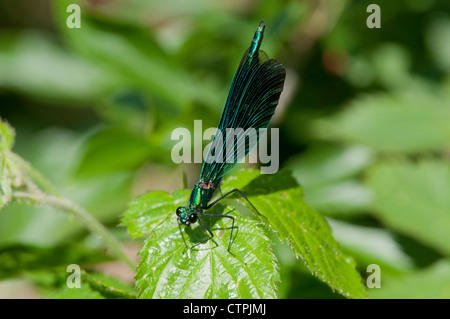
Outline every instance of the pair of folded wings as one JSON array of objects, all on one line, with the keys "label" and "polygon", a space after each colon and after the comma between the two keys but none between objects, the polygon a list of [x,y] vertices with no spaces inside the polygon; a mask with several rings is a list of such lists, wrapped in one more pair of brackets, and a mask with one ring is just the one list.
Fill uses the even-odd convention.
[{"label": "pair of folded wings", "polygon": [[[266,129],[273,115],[283,88],[286,74],[284,66],[278,60],[272,59],[262,50],[258,50],[256,54],[250,55],[248,48],[241,60],[233,79],[224,109],[215,134],[212,140],[210,148],[203,164],[200,179],[206,182],[212,182],[219,179],[231,170],[252,151],[263,135],[257,134],[256,145],[245,141],[246,132],[255,129],[258,133],[261,128]],[[239,134],[227,134],[227,128],[242,129]],[[234,145],[233,150],[227,150],[226,145]],[[220,137],[224,138],[219,141]]]}]

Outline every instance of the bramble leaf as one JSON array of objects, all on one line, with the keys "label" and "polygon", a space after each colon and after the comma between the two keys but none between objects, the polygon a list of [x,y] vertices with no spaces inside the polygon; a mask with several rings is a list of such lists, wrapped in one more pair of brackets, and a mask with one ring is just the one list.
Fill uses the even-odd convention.
[{"label": "bramble leaf", "polygon": [[441,259],[432,265],[422,270],[402,276],[386,279],[385,284],[382,280],[381,289],[370,289],[369,294],[370,298],[379,299],[446,299],[450,298],[450,263],[448,259]]},{"label": "bramble leaf", "polygon": [[[289,244],[296,255],[304,261],[312,273],[342,295],[353,298],[366,298],[361,279],[355,269],[355,264],[352,258],[343,254],[338,244],[332,236],[330,228],[323,216],[302,201],[302,191],[289,172],[281,172],[272,176],[260,175],[257,171],[243,170],[225,180],[222,186],[223,193],[237,187],[244,193],[263,216],[258,220],[241,198],[226,198],[220,203],[211,208],[208,213],[233,215],[236,219],[231,250],[235,257],[227,252],[231,223],[228,218],[201,217],[216,236],[211,240],[192,249],[186,250],[178,228],[175,211],[178,206],[187,203],[189,192],[185,190],[175,191],[172,195],[159,191],[153,191],[134,200],[121,222],[127,227],[134,238],[150,233],[140,253],[142,257],[136,275],[140,297],[145,298],[271,298],[276,297],[276,283],[279,279],[278,264],[271,250],[271,243],[266,234],[268,225],[281,239]],[[182,227],[184,237],[190,246],[208,238],[208,233],[200,224],[193,227]],[[230,206],[236,208],[230,211]]]},{"label": "bramble leaf", "polygon": [[[136,275],[140,298],[276,298],[275,281],[280,280],[275,257],[270,247],[271,243],[265,233],[263,225],[259,222],[239,215],[219,203],[207,212],[233,215],[236,219],[231,250],[235,257],[227,251],[231,230],[231,220],[224,218],[202,217],[202,219],[215,235],[213,239],[191,250],[186,250],[177,224],[175,212],[177,207],[187,202],[189,194],[188,190],[179,190],[171,194],[160,191],[153,191],[141,196],[132,202],[122,221],[133,237],[140,237],[151,231],[140,253],[142,257]],[[210,237],[207,231],[198,223],[187,228],[183,226],[183,235],[190,246]]]},{"label": "bramble leaf", "polygon": [[[287,242],[297,257],[302,259],[311,272],[321,280],[329,285],[332,289],[349,298],[367,298],[361,278],[355,268],[355,263],[353,259],[343,253],[337,241],[333,238],[330,227],[323,216],[305,203],[302,198],[302,190],[288,171],[282,171],[273,175],[259,175],[257,171],[242,171],[224,182],[223,188],[225,192],[230,187],[238,187],[258,209],[261,214],[265,216],[266,223],[274,230],[282,241]],[[251,179],[251,182],[244,186],[240,182]]]},{"label": "bramble leaf", "polygon": [[2,121],[0,117],[0,151],[4,151],[9,150],[11,149],[14,143],[15,136],[15,132],[13,128],[5,121]]}]

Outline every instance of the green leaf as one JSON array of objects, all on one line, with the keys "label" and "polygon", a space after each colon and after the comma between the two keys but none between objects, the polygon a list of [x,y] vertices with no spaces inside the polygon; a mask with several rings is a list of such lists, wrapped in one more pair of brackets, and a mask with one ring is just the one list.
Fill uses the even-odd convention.
[{"label": "green leaf", "polygon": [[373,160],[374,156],[372,151],[366,147],[360,146],[337,146],[330,144],[314,146],[300,154],[290,158],[284,167],[292,170],[292,175],[303,188],[305,193],[305,201],[317,209],[322,213],[329,215],[339,215],[360,214],[371,204],[371,194],[363,184],[359,182],[356,178]]},{"label": "green leaf", "polygon": [[3,121],[0,117],[0,152],[8,150],[11,150],[14,143],[15,133],[14,128],[9,125],[6,121]]},{"label": "green leaf", "polygon": [[302,199],[302,190],[288,171],[282,171],[273,175],[260,175],[255,171],[242,171],[224,182],[223,187],[224,191],[232,187],[240,188],[241,181],[252,180],[245,187],[241,188],[242,191],[265,218],[266,223],[276,232],[281,240],[288,243],[297,257],[302,259],[313,275],[317,276],[322,281],[326,283],[335,291],[349,298],[365,298],[366,296],[361,278],[355,268],[355,263],[353,259],[343,253],[337,241],[333,238],[330,227],[323,216],[305,203]]},{"label": "green leaf", "polygon": [[425,31],[426,35],[424,38],[428,46],[431,57],[435,60],[437,65],[443,70],[450,73],[450,45],[449,41],[445,41],[450,37],[450,20],[448,16],[444,15],[434,15],[432,20],[430,22]]},{"label": "green leaf", "polygon": [[[217,218],[205,218],[205,223],[211,228],[216,237],[196,249],[185,251],[185,246],[179,232],[175,216],[170,217],[159,226],[154,229],[140,253],[142,257],[136,276],[141,298],[276,298],[276,287],[275,282],[279,280],[279,276],[274,254],[271,250],[271,242],[265,234],[259,222],[233,214],[236,219],[235,238],[230,249],[236,257],[232,256],[227,250],[231,223],[222,219],[217,221]],[[198,225],[194,230],[186,230],[184,234],[190,246],[208,237],[202,226]],[[223,212],[216,207],[215,212]]]},{"label": "green leaf", "polygon": [[[140,298],[276,298],[276,289],[275,282],[279,277],[274,255],[270,247],[271,243],[265,234],[262,223],[240,216],[234,212],[227,210],[227,214],[233,215],[236,219],[231,250],[236,258],[227,251],[230,235],[231,222],[225,218],[204,217],[202,219],[215,235],[213,239],[195,249],[185,251],[185,246],[180,234],[175,213],[176,207],[187,203],[189,194],[188,190],[179,190],[170,195],[161,191],[151,191],[132,202],[122,221],[128,228],[133,237],[138,237],[152,231],[140,253],[142,258],[138,267],[136,277]],[[183,227],[183,234],[190,246],[209,237],[204,228],[199,224],[190,228]],[[219,204],[207,212],[224,214],[224,206]]]},{"label": "green leaf", "polygon": [[[229,233],[230,221],[225,218],[204,218],[207,225],[213,229],[214,239],[193,249],[185,251],[185,247],[179,232],[175,214],[176,206],[187,203],[189,191],[175,191],[172,195],[160,191],[147,193],[132,202],[122,221],[128,228],[133,237],[143,236],[147,232],[151,231],[141,252],[142,257],[136,277],[141,297],[164,298],[219,298],[239,297],[244,298],[261,298],[276,297],[276,282],[279,276],[274,255],[270,251],[271,243],[267,237],[265,227],[258,222],[241,200],[225,199],[209,211],[218,214],[226,213],[235,216],[236,220],[231,249],[236,258],[227,252]],[[338,244],[333,238],[326,220],[317,212],[302,202],[302,190],[288,172],[281,172],[272,176],[259,175],[258,171],[242,171],[225,180],[222,186],[223,193],[237,187],[241,189],[264,217],[264,222],[275,231],[282,240],[288,242],[296,255],[304,260],[310,271],[336,291],[347,297],[364,298],[365,293],[353,260],[342,253]],[[183,227],[183,234],[190,247],[209,236],[200,224],[193,229]],[[221,204],[226,204],[235,208],[231,211]]]},{"label": "green leaf", "polygon": [[6,164],[5,156],[4,154],[0,152],[0,211],[11,199],[12,193],[10,180],[8,176],[8,172]]},{"label": "green leaf", "polygon": [[386,42],[388,43],[384,43],[373,51],[371,59],[375,74],[375,77],[379,83],[388,88],[404,87],[408,87],[410,83],[409,83],[412,77],[409,71],[411,67],[411,57],[408,51],[401,45],[394,43]]},{"label": "green leaf", "polygon": [[414,262],[412,258],[404,252],[400,244],[396,241],[395,234],[385,229],[380,228],[360,226],[328,218],[327,220],[332,228],[333,234],[345,251],[350,253],[361,262],[365,265],[378,264],[383,269],[383,273],[390,273],[395,274],[409,271],[414,268]]},{"label": "green leaf", "polygon": [[15,133],[14,129],[5,121],[3,121],[0,116],[0,210],[10,202],[12,194],[11,185],[10,174],[7,161],[8,151],[11,150],[14,143]]},{"label": "green leaf", "polygon": [[372,193],[362,183],[355,179],[349,179],[348,181],[336,182],[326,185],[322,185],[309,189],[305,189],[305,201],[312,206],[327,216],[352,216],[365,214],[372,201]]},{"label": "green leaf", "polygon": [[414,153],[428,151],[439,150],[449,145],[450,141],[450,127],[447,122],[450,117],[449,100],[448,96],[439,91],[434,96],[424,92],[417,90],[404,93],[380,94],[362,97],[356,100],[342,112],[333,118],[316,122],[317,135],[329,140],[340,140],[349,143],[362,144],[381,152],[404,153]]},{"label": "green leaf", "polygon": [[121,224],[127,227],[128,231],[133,238],[138,238],[148,234],[158,225],[162,222],[165,217],[175,214],[176,208],[187,203],[190,192],[189,190],[178,190],[170,194],[164,191],[152,191],[145,194],[130,202],[128,209],[124,214],[121,221]]},{"label": "green leaf", "polygon": [[369,290],[369,294],[370,298],[392,299],[450,299],[450,261],[445,259],[437,262],[431,266],[423,270],[412,273],[404,276],[393,278],[389,278],[384,281],[382,275],[381,280],[381,288],[374,288]]},{"label": "green leaf", "polygon": [[448,231],[450,227],[450,197],[448,193],[450,186],[450,168],[448,161],[430,160],[423,160],[417,163],[405,161],[397,161],[382,162],[373,167],[369,172],[366,184],[374,191],[374,204],[375,214],[389,227],[431,246],[444,254],[450,255],[449,236]]},{"label": "green leaf", "polygon": [[326,144],[313,147],[304,152],[299,155],[293,157],[288,160],[285,167],[292,170],[292,174],[304,188],[312,187],[344,180],[357,175],[373,161],[374,155],[372,151],[366,147],[353,145],[345,147],[331,144]]},{"label": "green leaf", "polygon": [[113,172],[130,170],[137,167],[146,161],[153,152],[151,146],[148,141],[137,135],[126,130],[112,127],[101,130],[95,134],[87,141],[87,145],[85,153],[78,168],[77,174],[82,177],[91,177]]},{"label": "green leaf", "polygon": [[[71,101],[71,105],[81,105],[85,102],[95,100],[100,96],[118,85],[120,78],[110,70],[100,68],[96,64],[85,61],[66,51],[60,46],[52,34],[34,30],[32,31],[18,32],[14,34],[5,34],[0,37],[0,82],[0,87],[8,89],[50,102]],[[55,105],[66,105],[69,103],[55,103]]]}]

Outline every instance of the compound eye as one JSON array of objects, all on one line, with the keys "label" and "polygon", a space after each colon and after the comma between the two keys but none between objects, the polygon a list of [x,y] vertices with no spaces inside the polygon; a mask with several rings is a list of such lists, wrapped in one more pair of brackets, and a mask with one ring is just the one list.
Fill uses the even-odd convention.
[{"label": "compound eye", "polygon": [[189,219],[191,223],[195,223],[197,220],[197,214],[192,213],[191,215],[190,213]]},{"label": "compound eye", "polygon": [[176,210],[176,215],[179,217],[182,213],[180,208],[182,207],[178,207]]}]

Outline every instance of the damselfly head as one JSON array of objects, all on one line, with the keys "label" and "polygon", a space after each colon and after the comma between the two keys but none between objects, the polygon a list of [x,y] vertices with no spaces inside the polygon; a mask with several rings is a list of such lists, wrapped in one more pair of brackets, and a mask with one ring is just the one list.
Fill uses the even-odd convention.
[{"label": "damselfly head", "polygon": [[183,206],[176,208],[176,213],[178,217],[178,221],[182,224],[188,226],[191,224],[196,222],[197,220],[197,213],[194,211],[186,207],[181,207]]}]

